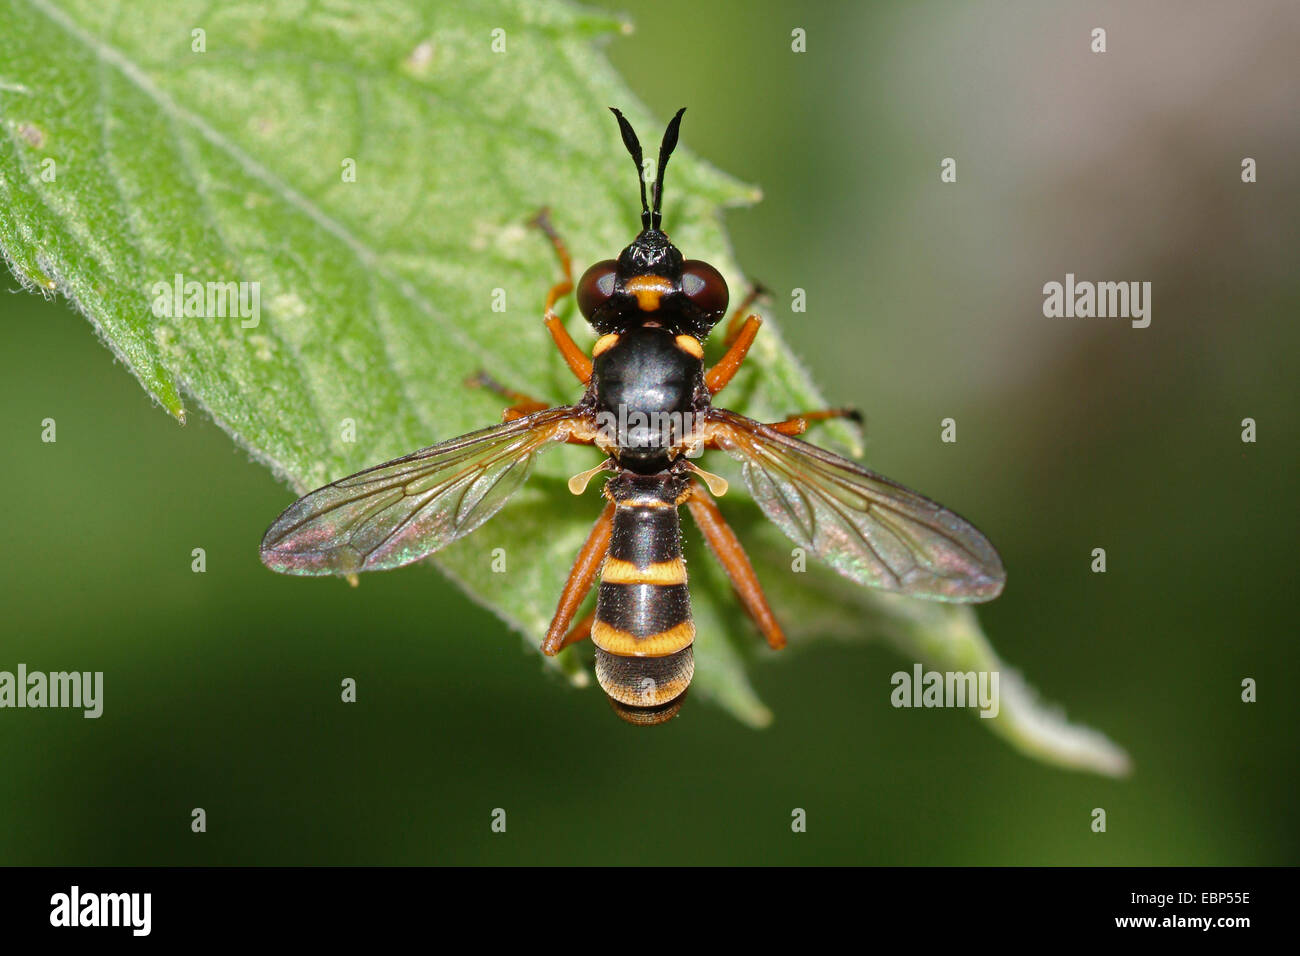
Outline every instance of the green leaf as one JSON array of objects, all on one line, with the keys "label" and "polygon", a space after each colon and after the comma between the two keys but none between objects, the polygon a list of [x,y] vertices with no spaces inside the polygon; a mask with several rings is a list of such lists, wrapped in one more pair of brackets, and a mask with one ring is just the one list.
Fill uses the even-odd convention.
[{"label": "green leaf", "polygon": [[[501,400],[462,383],[481,367],[512,387],[561,404],[579,393],[540,322],[542,297],[559,272],[547,243],[524,223],[545,204],[580,268],[624,246],[637,223],[632,171],[605,106],[618,104],[643,132],[662,128],[616,77],[593,41],[625,24],[557,1],[424,5],[413,0],[200,4],[82,0],[3,0],[0,31],[7,38],[0,70],[0,249],[25,286],[68,297],[162,406],[183,422],[187,403],[199,407],[298,491],[498,419]],[[563,479],[593,463],[590,449],[563,448],[546,455],[528,486],[497,520],[438,556],[437,565],[536,644],[548,622],[567,569],[598,510],[597,498],[571,499]],[[753,544],[756,566],[797,645],[824,636],[884,638],[936,669],[1002,669],[969,609],[896,599],[854,587],[827,571],[792,572],[789,545],[737,491],[724,504]],[[688,544],[698,625],[696,691],[753,726],[771,719],[746,678],[746,665],[765,654],[717,568],[692,539]],[[720,225],[720,207],[755,201],[758,193],[682,150],[674,157],[665,214],[680,248],[720,265],[733,289],[745,287]],[[1075,729],[1004,679],[1002,711],[990,725],[1023,750],[1053,762],[1109,773],[1123,772],[1127,758],[1100,735]],[[825,404],[769,321],[728,396],[731,405],[758,418]],[[260,282],[260,320],[155,316],[153,287],[179,275],[196,282]],[[855,452],[858,435],[839,424],[823,430],[821,440]],[[587,673],[577,648],[559,662],[578,683]],[[491,569],[493,549],[506,548],[509,589]],[[591,336],[569,323],[583,345]]]}]

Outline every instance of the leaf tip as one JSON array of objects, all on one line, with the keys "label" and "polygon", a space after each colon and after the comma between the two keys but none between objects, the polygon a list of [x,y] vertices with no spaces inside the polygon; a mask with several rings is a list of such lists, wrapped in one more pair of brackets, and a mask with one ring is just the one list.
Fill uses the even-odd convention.
[{"label": "leaf tip", "polygon": [[764,705],[759,704],[746,718],[746,723],[754,729],[766,729],[770,727],[774,720],[774,715],[772,711]]},{"label": "leaf tip", "polygon": [[[763,730],[769,728],[774,720],[774,712],[760,700],[748,682],[743,670],[727,675],[716,675],[713,680],[714,687],[706,690],[707,696],[724,710],[751,730]],[[718,687],[720,683],[730,682],[730,686]]]},{"label": "leaf tip", "polygon": [[993,729],[1022,751],[1041,760],[1069,769],[1087,771],[1114,778],[1126,777],[1133,772],[1133,762],[1125,750],[1102,733],[1092,728],[1069,722],[1061,708],[1045,705],[1017,672],[1006,669],[1003,673],[1003,712],[993,722]]}]

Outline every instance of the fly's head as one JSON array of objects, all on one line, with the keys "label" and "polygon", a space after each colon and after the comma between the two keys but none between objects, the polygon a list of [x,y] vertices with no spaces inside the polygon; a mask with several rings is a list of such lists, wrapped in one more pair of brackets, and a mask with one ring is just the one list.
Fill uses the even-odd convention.
[{"label": "fly's head", "polygon": [[578,308],[599,335],[622,333],[639,326],[662,326],[674,334],[688,335],[701,342],[726,312],[729,294],[727,284],[717,269],[702,260],[686,259],[660,227],[664,175],[668,160],[677,142],[683,108],[671,119],[661,144],[653,189],[653,202],[648,204],[642,168],[642,150],[634,131],[622,113],[615,109],[624,142],[637,167],[641,190],[642,230],[616,259],[603,260],[590,267],[577,283]]}]

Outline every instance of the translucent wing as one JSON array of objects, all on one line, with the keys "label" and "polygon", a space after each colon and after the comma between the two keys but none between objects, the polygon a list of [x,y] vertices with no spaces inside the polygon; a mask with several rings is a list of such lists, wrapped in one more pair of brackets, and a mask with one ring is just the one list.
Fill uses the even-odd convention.
[{"label": "translucent wing", "polygon": [[850,461],[807,443],[782,435],[767,426],[724,409],[709,410],[710,439],[742,463],[744,480],[759,506],[791,539],[856,583],[930,599],[954,602],[989,601],[1001,592],[1006,577],[998,554],[981,532],[959,516],[936,503]]},{"label": "translucent wing", "polygon": [[526,479],[535,455],[544,448],[590,430],[586,415],[569,406],[553,408],[443,442],[345,478],[311,492],[290,506],[267,531],[261,545],[261,561],[276,572],[304,575],[342,574],[398,567],[420,559],[478,528],[498,511]]}]

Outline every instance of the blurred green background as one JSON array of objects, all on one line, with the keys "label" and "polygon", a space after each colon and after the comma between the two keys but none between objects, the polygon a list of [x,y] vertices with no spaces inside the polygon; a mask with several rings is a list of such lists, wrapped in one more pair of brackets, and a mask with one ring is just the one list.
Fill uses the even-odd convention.
[{"label": "blurred green background", "polygon": [[[1034,3],[863,5],[621,3],[638,28],[604,49],[659,117],[688,104],[685,141],[696,153],[765,190],[761,205],[727,214],[740,263],[775,291],[775,314],[830,398],[866,410],[870,465],[967,513],[1001,548],[1011,579],[1004,597],[979,612],[995,647],[1043,693],[1129,749],[1137,769],[1120,782],[1054,769],[1017,754],[965,712],[891,709],[889,674],[910,665],[887,648],[823,644],[759,669],[754,681],[777,721],[759,733],[700,703],[654,733],[616,722],[597,690],[570,690],[490,614],[425,568],[368,577],[360,588],[273,576],[257,563],[256,542],[291,495],[199,414],[183,429],[157,409],[67,305],[16,292],[3,296],[3,616],[0,666],[106,671],[105,716],[92,722],[71,711],[0,711],[0,862],[8,864],[507,863],[1296,864],[1297,663],[1294,603],[1300,273],[1296,272],[1298,20],[1293,4],[1095,4],[1058,11]],[[1153,324],[1142,331],[1115,320],[1044,319],[1041,286],[1069,272],[1083,279],[1152,281]],[[358,679],[359,703],[338,703],[343,676]],[[1087,51],[1092,26],[1108,29],[1108,53]],[[208,833],[190,833],[189,808],[207,809]],[[1092,548],[1107,548],[1109,573],[1089,573]],[[1240,183],[1242,157],[1258,160],[1259,183]],[[939,442],[939,420],[958,420],[958,443]],[[808,313],[791,316],[789,291],[807,290]],[[942,158],[957,159],[958,183],[939,183]],[[1243,677],[1259,681],[1259,702],[1240,702]],[[43,418],[58,420],[58,443],[39,442]],[[190,573],[193,547],[207,549],[207,574]],[[1107,809],[1108,833],[1090,832],[1092,808]],[[1259,442],[1240,442],[1242,418],[1258,421]],[[490,833],[490,812],[507,810],[507,834]],[[808,811],[807,833],[790,833],[794,807]],[[807,53],[790,52],[792,29],[807,30]]]}]

